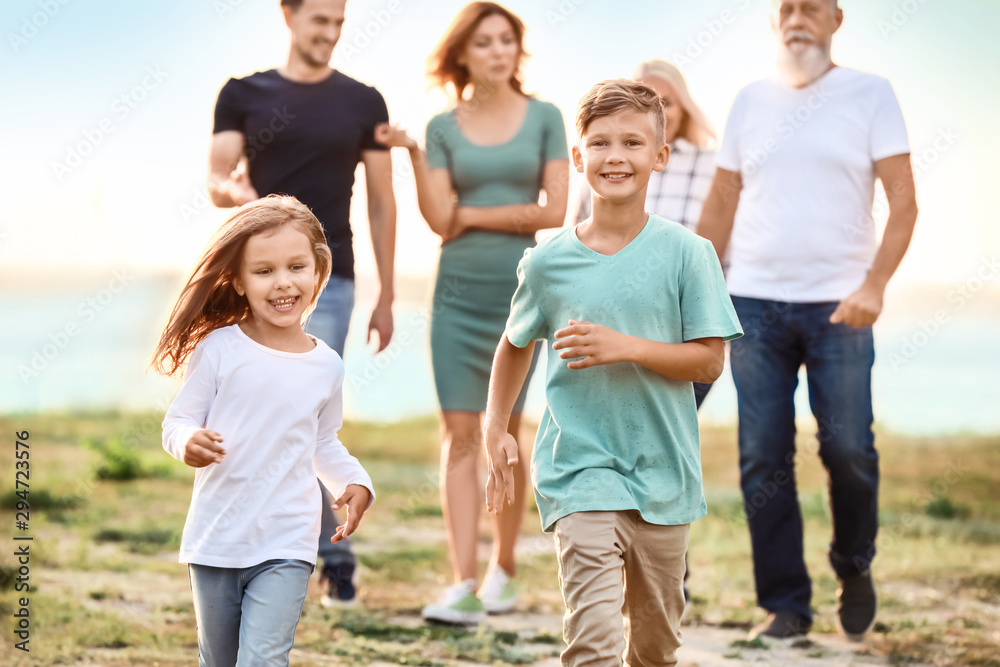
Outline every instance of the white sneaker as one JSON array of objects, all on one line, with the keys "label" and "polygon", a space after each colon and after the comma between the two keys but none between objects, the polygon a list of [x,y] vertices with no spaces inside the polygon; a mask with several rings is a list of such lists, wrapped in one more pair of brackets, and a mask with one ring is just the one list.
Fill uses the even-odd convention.
[{"label": "white sneaker", "polygon": [[469,579],[444,589],[436,602],[425,607],[422,611],[422,617],[427,620],[459,625],[477,625],[485,616],[484,607],[482,602],[475,596],[475,579]]},{"label": "white sneaker", "polygon": [[486,612],[490,614],[501,614],[508,613],[514,610],[518,599],[517,587],[513,579],[508,576],[502,567],[492,565],[487,572],[482,585],[479,590],[478,595]]}]

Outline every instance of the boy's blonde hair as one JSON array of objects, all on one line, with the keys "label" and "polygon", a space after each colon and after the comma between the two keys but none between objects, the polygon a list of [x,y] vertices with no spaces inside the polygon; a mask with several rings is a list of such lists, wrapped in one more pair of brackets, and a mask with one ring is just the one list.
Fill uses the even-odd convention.
[{"label": "boy's blonde hair", "polygon": [[662,101],[656,91],[641,83],[626,79],[611,79],[596,84],[580,99],[576,117],[576,125],[578,137],[583,137],[591,122],[596,119],[622,112],[648,113],[653,115],[655,141],[659,145],[664,144],[665,126]]}]

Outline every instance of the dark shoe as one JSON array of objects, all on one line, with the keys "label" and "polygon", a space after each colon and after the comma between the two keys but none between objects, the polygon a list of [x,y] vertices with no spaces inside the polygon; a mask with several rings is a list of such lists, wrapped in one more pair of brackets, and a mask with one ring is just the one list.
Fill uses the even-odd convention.
[{"label": "dark shoe", "polygon": [[805,637],[811,628],[811,622],[797,613],[789,611],[779,611],[768,615],[765,621],[752,629],[748,634],[748,640],[752,641],[758,637],[763,637],[773,639],[796,639]]},{"label": "dark shoe", "polygon": [[877,607],[877,598],[870,572],[841,580],[841,587],[838,592],[838,624],[842,632],[852,641],[858,642],[862,641],[865,635],[874,625]]},{"label": "dark shoe", "polygon": [[356,591],[353,580],[355,567],[352,562],[335,565],[324,564],[321,574],[321,583],[326,587],[320,604],[325,608],[337,606],[350,606],[355,603]]}]

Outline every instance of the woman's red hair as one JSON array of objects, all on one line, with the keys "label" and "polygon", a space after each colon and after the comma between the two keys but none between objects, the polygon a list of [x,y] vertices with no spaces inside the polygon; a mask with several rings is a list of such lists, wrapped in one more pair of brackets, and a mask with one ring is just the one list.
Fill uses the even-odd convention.
[{"label": "woman's red hair", "polygon": [[509,10],[494,2],[473,2],[460,11],[429,58],[429,75],[443,88],[453,87],[457,99],[461,100],[466,88],[470,83],[470,76],[467,68],[458,62],[469,41],[483,19],[493,15],[502,16],[508,20],[514,33],[519,49],[518,62],[510,82],[515,91],[523,94],[520,78],[520,66],[525,54],[523,40],[525,29],[523,21]]}]

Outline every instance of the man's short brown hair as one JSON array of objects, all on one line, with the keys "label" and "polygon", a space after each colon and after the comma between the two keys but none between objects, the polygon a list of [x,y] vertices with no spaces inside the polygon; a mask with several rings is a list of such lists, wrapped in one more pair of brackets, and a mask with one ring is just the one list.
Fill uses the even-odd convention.
[{"label": "man's short brown hair", "polygon": [[658,94],[651,88],[641,83],[627,79],[611,79],[596,84],[580,99],[576,117],[577,134],[581,138],[593,120],[621,112],[652,113],[654,118],[654,138],[658,145],[663,144],[665,140],[665,123],[662,102]]}]

